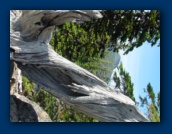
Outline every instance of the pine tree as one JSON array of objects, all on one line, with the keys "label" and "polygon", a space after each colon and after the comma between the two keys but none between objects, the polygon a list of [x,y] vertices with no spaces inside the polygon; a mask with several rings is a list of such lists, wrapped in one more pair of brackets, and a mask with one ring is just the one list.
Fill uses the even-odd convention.
[{"label": "pine tree", "polygon": [[153,88],[149,82],[145,91],[147,95],[148,96],[143,97],[139,96],[140,100],[140,104],[141,102],[140,106],[142,107],[146,106],[147,110],[148,117],[151,122],[160,122],[160,92],[156,95],[158,96],[157,98],[159,99],[156,99],[155,92],[154,94]]},{"label": "pine tree", "polygon": [[134,84],[132,82],[131,77],[128,72],[127,73],[123,67],[122,61],[118,67],[119,77],[115,71],[113,79],[116,84],[115,88],[119,89],[121,92],[128,96],[134,101],[135,101],[134,92],[133,94],[134,90]]},{"label": "pine tree", "polygon": [[[149,10],[151,11],[143,10],[106,10],[102,12],[103,16],[103,18],[98,20],[97,21],[94,25],[94,29],[97,33],[101,32],[102,33],[106,32],[106,34],[111,37],[110,38],[109,47],[115,51],[124,50],[126,54],[136,48],[140,47],[143,43],[147,41],[148,42],[153,46],[157,44],[157,42],[160,38],[160,11],[158,10]],[[99,27],[98,30],[96,30],[96,27]]]},{"label": "pine tree", "polygon": [[[58,27],[59,31],[60,32],[58,38],[60,43],[67,42],[71,44],[68,44],[76,47],[75,51],[72,48],[72,54],[74,51],[78,57],[80,55],[84,46],[85,50],[84,48],[83,50],[87,56],[97,56],[97,52],[100,57],[104,57],[106,55],[104,55],[106,48],[107,48],[114,51],[124,50],[126,54],[136,48],[140,47],[143,43],[147,41],[148,42],[153,46],[157,44],[157,43],[160,38],[160,11],[158,10],[106,10],[102,10],[103,18],[94,20],[81,24],[72,23],[68,23]],[[160,44],[157,45],[160,46]]]}]

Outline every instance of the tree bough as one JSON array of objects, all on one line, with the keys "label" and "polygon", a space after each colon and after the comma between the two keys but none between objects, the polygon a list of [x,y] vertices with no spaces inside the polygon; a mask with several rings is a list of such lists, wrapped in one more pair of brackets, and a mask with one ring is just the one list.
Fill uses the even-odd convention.
[{"label": "tree bough", "polygon": [[56,53],[52,48],[49,43],[54,26],[60,25],[66,22],[81,22],[88,21],[93,18],[101,18],[102,16],[100,12],[96,10],[25,10],[10,10],[10,60],[15,62],[22,71],[22,74],[34,82],[38,84],[43,87],[47,91],[64,102],[78,110],[100,121],[107,122],[148,122],[147,118],[137,109],[134,102],[128,97],[124,95],[120,92],[111,90],[106,83],[101,80],[97,77],[86,70],[80,67]]}]

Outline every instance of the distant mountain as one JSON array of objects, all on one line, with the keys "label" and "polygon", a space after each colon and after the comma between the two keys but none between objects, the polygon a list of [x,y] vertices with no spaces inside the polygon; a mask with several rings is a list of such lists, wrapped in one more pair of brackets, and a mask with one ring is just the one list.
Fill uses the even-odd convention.
[{"label": "distant mountain", "polygon": [[108,53],[106,57],[103,59],[110,62],[110,63],[114,63],[112,64],[106,64],[105,66],[111,70],[111,73],[108,73],[107,77],[110,78],[113,70],[115,69],[113,68],[115,68],[119,65],[121,58],[120,54],[116,52],[110,51],[108,51]]},{"label": "distant mountain", "polygon": [[96,76],[97,76],[104,81],[104,82],[109,83],[109,82],[113,69],[117,67],[120,62],[121,56],[119,55],[120,54],[112,51],[110,51],[106,50],[105,54],[106,54],[105,58],[99,60],[100,64],[99,62],[100,66],[100,70],[99,68],[96,72]]}]

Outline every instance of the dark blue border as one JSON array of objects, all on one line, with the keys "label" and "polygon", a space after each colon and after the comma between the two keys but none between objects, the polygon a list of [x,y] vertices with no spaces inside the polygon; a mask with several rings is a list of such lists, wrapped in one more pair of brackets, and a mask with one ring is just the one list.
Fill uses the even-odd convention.
[{"label": "dark blue border", "polygon": [[[1,77],[0,78],[0,123],[0,132],[9,133],[58,133],[73,133],[77,134],[84,133],[107,133],[111,132],[116,133],[129,133],[127,132],[136,133],[164,133],[162,132],[170,130],[171,122],[172,118],[171,113],[171,93],[172,95],[171,80],[171,55],[172,47],[171,43],[172,39],[171,34],[172,31],[171,26],[172,25],[170,8],[171,3],[166,0],[103,0],[65,0],[61,0],[60,2],[57,0],[48,0],[45,2],[42,0],[31,0],[27,1],[19,0],[3,0],[4,2],[0,4],[0,16],[1,14],[0,25],[1,29],[0,36],[0,55],[1,59],[0,70]],[[60,9],[131,9],[157,9],[161,10],[161,123],[112,123],[10,123],[9,118],[9,55],[9,47],[10,43],[9,38],[9,10],[11,9]]]}]

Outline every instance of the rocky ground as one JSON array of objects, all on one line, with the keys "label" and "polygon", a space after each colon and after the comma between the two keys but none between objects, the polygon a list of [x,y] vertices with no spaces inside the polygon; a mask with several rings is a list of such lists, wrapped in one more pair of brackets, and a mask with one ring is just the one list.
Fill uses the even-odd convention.
[{"label": "rocky ground", "polygon": [[16,93],[10,96],[10,121],[13,122],[52,122],[52,121],[47,113],[38,105],[34,102],[23,96],[17,93]]}]

